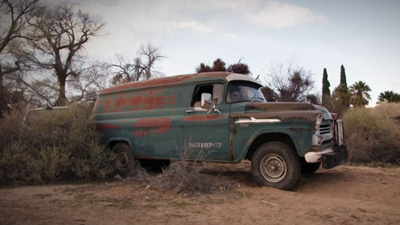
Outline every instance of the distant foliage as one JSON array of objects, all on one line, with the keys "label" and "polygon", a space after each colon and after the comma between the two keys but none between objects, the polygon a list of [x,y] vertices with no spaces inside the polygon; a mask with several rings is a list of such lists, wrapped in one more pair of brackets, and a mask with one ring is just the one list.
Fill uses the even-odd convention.
[{"label": "distant foliage", "polygon": [[279,95],[272,89],[267,86],[262,88],[261,87],[261,91],[265,98],[268,102],[274,102],[278,101],[279,97]]},{"label": "distant foliage", "polygon": [[331,98],[330,83],[328,79],[328,74],[326,68],[324,68],[323,72],[322,89],[322,105],[326,107],[330,107],[331,105]]},{"label": "distant foliage", "polygon": [[366,83],[362,81],[359,81],[350,86],[350,96],[349,103],[353,105],[355,107],[365,107],[367,104],[368,106],[369,101],[371,98],[369,92],[371,91],[370,87]]},{"label": "distant foliage", "polygon": [[340,85],[343,85],[347,87],[347,80],[346,75],[345,68],[342,64],[341,66],[340,81]]},{"label": "distant foliage", "polygon": [[400,102],[400,94],[396,93],[392,91],[387,91],[380,93],[380,94],[378,98],[378,103],[376,104],[383,103],[395,103]]},{"label": "distant foliage", "polygon": [[248,65],[243,63],[236,63],[238,64],[233,64],[228,67],[227,71],[234,73],[243,74],[250,74],[250,71]]},{"label": "distant foliage", "polygon": [[56,180],[73,178],[84,179],[92,179],[104,177],[111,173],[113,169],[113,162],[114,156],[112,152],[104,148],[98,144],[99,136],[94,123],[89,119],[92,107],[86,104],[75,104],[70,106],[68,110],[36,111],[32,111],[28,113],[20,107],[0,121],[0,184],[6,185],[13,184],[42,183],[52,182]]},{"label": "distant foliage", "polygon": [[202,63],[195,69],[197,73],[210,72],[224,72],[226,71],[234,73],[243,74],[247,75],[251,74],[250,70],[248,65],[240,62],[240,59],[238,63],[229,65],[227,69],[226,67],[226,63],[222,60],[223,59],[217,58],[213,63],[212,67],[203,63]]},{"label": "distant foliage", "polygon": [[207,72],[211,72],[213,71],[211,67],[207,65],[206,65],[203,63],[202,62],[198,68],[196,68],[196,72],[199,73]]},{"label": "distant foliage", "polygon": [[347,111],[344,115],[344,121],[346,137],[346,141],[348,145],[349,153],[349,158],[351,163],[388,163],[400,165],[400,103],[383,104],[371,109],[367,108],[357,108]]},{"label": "distant foliage", "polygon": [[348,86],[347,85],[347,80],[344,66],[342,65],[341,64],[340,83],[334,90],[331,95],[331,96],[329,104],[324,105],[329,109],[329,111],[336,113],[340,118],[347,111],[350,105],[350,91]]},{"label": "distant foliage", "polygon": [[219,58],[215,60],[213,64],[212,70],[215,72],[221,71],[222,72],[226,71],[225,62],[223,61]]},{"label": "distant foliage", "polygon": [[318,103],[318,99],[313,92],[314,84],[311,71],[305,69],[291,64],[290,63],[288,67],[282,64],[278,64],[271,66],[269,72],[265,75],[265,79],[268,84],[267,87],[262,88],[262,91],[266,99],[276,99],[276,101],[289,102],[305,102],[310,101],[315,104]]},{"label": "distant foliage", "polygon": [[163,75],[161,73],[155,70],[157,62],[166,57],[161,53],[160,48],[153,46],[150,42],[146,45],[142,45],[137,57],[131,61],[119,55],[116,56],[118,62],[114,64],[110,64],[109,68],[113,74],[112,83],[114,85],[125,83],[138,81],[142,80],[146,80],[158,77]]},{"label": "distant foliage", "polygon": [[348,87],[343,84],[341,84],[337,87],[336,87],[332,94],[331,99],[331,104],[330,108],[327,108],[332,112],[337,113],[339,116],[340,117],[347,111],[349,107],[349,103],[350,95]]}]

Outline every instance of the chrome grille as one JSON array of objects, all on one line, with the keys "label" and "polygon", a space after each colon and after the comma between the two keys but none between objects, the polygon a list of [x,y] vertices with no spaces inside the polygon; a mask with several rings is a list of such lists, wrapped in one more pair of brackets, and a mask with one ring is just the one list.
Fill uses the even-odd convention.
[{"label": "chrome grille", "polygon": [[326,124],[321,124],[320,129],[319,127],[319,132],[321,135],[326,134],[332,133],[331,132],[331,127],[329,123],[324,123]]}]

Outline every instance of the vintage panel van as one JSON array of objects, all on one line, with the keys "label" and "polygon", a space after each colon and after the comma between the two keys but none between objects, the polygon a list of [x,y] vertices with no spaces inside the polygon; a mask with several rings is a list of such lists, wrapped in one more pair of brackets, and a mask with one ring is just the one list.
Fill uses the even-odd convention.
[{"label": "vintage panel van", "polygon": [[211,72],[167,77],[122,84],[103,90],[99,95],[94,107],[93,116],[99,130],[103,133],[102,142],[116,152],[118,156],[115,164],[117,172],[125,176],[134,166],[137,159],[179,159],[183,150],[187,152],[186,156],[188,160],[203,160],[217,162],[237,163],[244,159],[252,160],[251,173],[259,184],[287,190],[293,188],[303,172],[315,172],[322,162],[323,168],[332,168],[347,161],[347,151],[344,139],[342,121],[333,119],[331,114],[323,107],[306,103],[266,102],[260,90],[262,85],[250,76],[225,72]]}]

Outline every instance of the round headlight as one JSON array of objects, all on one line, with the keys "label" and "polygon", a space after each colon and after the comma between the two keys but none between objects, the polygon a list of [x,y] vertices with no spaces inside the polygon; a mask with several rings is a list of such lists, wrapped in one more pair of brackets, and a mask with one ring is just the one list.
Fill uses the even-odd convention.
[{"label": "round headlight", "polygon": [[322,124],[323,119],[323,115],[322,114],[318,114],[316,118],[315,129],[316,130],[318,130],[319,129],[321,124]]}]

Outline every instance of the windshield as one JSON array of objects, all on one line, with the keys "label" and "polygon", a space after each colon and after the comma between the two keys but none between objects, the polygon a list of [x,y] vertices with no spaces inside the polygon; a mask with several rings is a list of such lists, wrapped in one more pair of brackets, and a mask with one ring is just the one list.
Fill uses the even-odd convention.
[{"label": "windshield", "polygon": [[226,103],[247,102],[245,101],[254,102],[263,102],[267,101],[265,100],[263,95],[260,90],[261,86],[255,83],[250,82],[238,81],[233,81],[229,83],[227,96],[226,97]]}]

